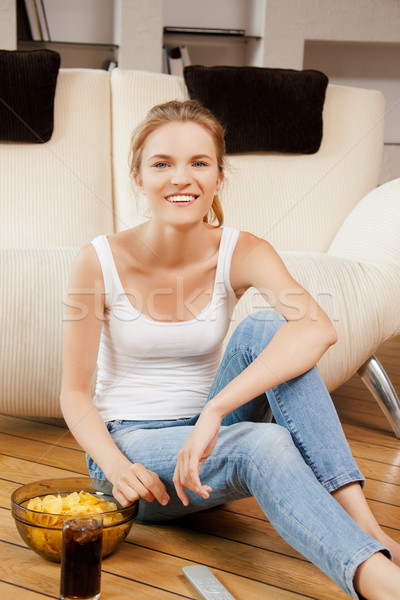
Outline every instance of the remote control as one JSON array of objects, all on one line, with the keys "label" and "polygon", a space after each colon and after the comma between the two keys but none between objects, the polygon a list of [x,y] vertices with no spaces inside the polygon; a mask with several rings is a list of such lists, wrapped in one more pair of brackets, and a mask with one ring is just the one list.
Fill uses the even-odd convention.
[{"label": "remote control", "polygon": [[200,565],[193,565],[182,568],[182,570],[185,576],[205,600],[234,600],[234,598],[216,577],[211,572],[207,567]]}]

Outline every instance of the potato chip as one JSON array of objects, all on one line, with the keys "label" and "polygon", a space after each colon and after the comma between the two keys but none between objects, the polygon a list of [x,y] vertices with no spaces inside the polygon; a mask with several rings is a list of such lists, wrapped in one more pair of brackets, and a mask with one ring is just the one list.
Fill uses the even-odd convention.
[{"label": "potato chip", "polygon": [[[117,506],[115,502],[100,499],[96,496],[87,492],[82,491],[78,493],[74,492],[65,496],[57,495],[48,495],[42,498],[38,497],[33,498],[27,503],[27,508],[34,511],[44,513],[49,513],[55,515],[62,515],[74,513],[80,513],[85,514],[107,512],[117,510]],[[44,518],[42,524],[49,523]]]},{"label": "potato chip", "polygon": [[80,503],[80,497],[77,491],[69,494],[63,498],[63,505],[66,509],[67,507],[71,508],[76,505]]},{"label": "potato chip", "polygon": [[44,512],[54,514],[62,514],[63,512],[63,501],[61,497],[61,496],[54,497],[50,496],[46,496],[43,500],[43,506]]},{"label": "potato chip", "polygon": [[97,504],[99,501],[98,497],[91,494],[90,493],[81,491],[79,494],[79,502],[83,504],[85,503],[88,505]]}]

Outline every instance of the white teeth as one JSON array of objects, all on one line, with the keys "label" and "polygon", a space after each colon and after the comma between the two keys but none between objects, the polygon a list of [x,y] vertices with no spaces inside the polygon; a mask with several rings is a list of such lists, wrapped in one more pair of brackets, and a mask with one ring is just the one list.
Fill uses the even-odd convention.
[{"label": "white teeth", "polygon": [[195,199],[195,196],[189,195],[174,195],[176,196],[171,196],[167,197],[167,200],[170,202],[189,202]]}]

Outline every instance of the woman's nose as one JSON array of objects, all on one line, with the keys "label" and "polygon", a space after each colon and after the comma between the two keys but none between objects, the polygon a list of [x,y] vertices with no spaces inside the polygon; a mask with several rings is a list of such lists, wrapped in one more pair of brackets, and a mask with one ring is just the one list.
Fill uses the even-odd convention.
[{"label": "woman's nose", "polygon": [[190,183],[190,174],[187,169],[188,168],[181,166],[183,167],[176,167],[173,171],[171,177],[171,181],[173,184],[182,186],[187,184]]}]

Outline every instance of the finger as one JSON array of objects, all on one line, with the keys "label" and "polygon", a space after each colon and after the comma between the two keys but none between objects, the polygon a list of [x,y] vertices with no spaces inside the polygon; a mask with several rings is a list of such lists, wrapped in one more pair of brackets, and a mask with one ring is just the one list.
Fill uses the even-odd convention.
[{"label": "finger", "polygon": [[182,478],[185,487],[196,493],[207,500],[212,489],[208,484],[202,484],[200,477],[201,462],[196,457],[192,456],[187,462],[186,473],[183,473]]},{"label": "finger", "polygon": [[196,493],[206,499],[209,499],[209,493],[212,487],[202,484],[199,475],[199,463],[197,459],[193,458],[189,458],[188,454],[184,451],[182,451],[179,456],[175,472],[176,474],[175,478],[176,484],[182,497],[188,500],[188,498],[184,490],[184,487]]},{"label": "finger", "polygon": [[174,472],[173,481],[175,488],[177,494],[181,501],[184,506],[188,506],[189,504],[189,499],[184,489],[184,487],[180,480],[179,471],[178,465],[177,465]]},{"label": "finger", "polygon": [[[137,468],[142,465],[135,464],[123,474],[118,483],[118,488],[126,497],[132,501],[142,498],[149,502],[154,501],[154,496],[150,490],[142,482],[140,478],[140,469]],[[139,470],[139,476],[137,475]]]},{"label": "finger", "polygon": [[125,493],[119,486],[115,485],[112,492],[114,497],[119,503],[122,507],[126,507],[132,504],[139,499],[139,495],[135,491],[130,488],[126,488]]},{"label": "finger", "polygon": [[168,494],[165,486],[157,474],[153,472],[148,470],[141,464],[137,474],[139,480],[143,485],[152,495],[153,499],[157,499],[160,504],[165,505],[169,502],[170,498]]},{"label": "finger", "polygon": [[186,480],[185,478],[186,484],[185,482],[186,487],[199,494],[201,493],[203,487],[200,478],[199,474],[200,468],[199,462],[196,458],[191,458],[188,464],[187,471]]},{"label": "finger", "polygon": [[205,484],[201,486],[201,489],[199,493],[203,498],[208,499],[212,490],[212,489],[209,485],[205,485]]}]

